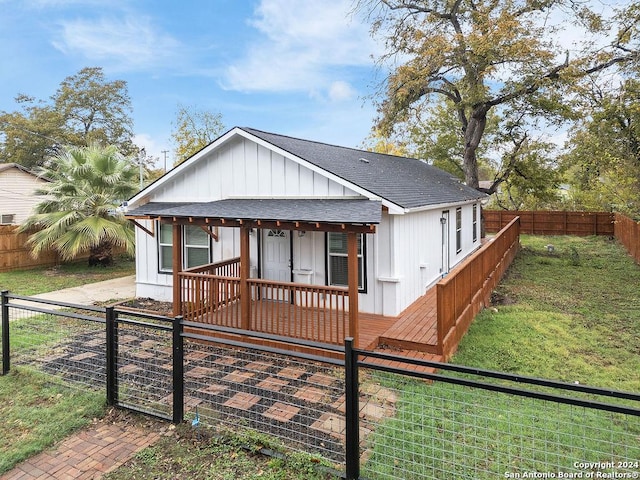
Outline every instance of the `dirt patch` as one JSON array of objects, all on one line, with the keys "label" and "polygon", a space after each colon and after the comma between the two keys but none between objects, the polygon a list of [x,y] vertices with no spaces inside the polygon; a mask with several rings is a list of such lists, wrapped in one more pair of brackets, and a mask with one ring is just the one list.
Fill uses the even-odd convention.
[{"label": "dirt patch", "polygon": [[164,302],[148,298],[136,298],[117,304],[116,306],[130,309],[134,309],[165,316],[173,316],[173,306],[172,302]]},{"label": "dirt patch", "polygon": [[493,291],[491,295],[490,302],[491,306],[511,305],[517,303],[516,299],[502,292]]}]

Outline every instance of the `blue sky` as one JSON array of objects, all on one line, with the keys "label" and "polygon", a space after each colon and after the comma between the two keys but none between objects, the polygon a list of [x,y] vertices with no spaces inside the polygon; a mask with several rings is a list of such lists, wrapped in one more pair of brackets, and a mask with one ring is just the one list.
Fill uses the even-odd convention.
[{"label": "blue sky", "polygon": [[[351,13],[351,0],[0,0],[0,110],[16,111],[15,96],[20,93],[46,100],[54,94],[61,81],[84,67],[102,67],[108,80],[126,80],[132,102],[136,144],[162,160],[162,150],[172,150],[170,136],[177,106],[183,105],[220,113],[226,127],[243,126],[351,147],[359,147],[370,131],[375,112],[371,97],[384,77],[372,60],[381,50],[369,36],[369,26]],[[169,165],[173,162],[172,151],[168,158]]]}]

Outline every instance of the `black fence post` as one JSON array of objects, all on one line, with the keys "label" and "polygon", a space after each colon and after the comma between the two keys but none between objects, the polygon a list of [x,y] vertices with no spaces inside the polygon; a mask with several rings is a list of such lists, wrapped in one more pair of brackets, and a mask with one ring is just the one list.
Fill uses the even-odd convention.
[{"label": "black fence post", "polygon": [[173,410],[173,417],[172,422],[177,425],[183,421],[184,413],[184,353],[182,332],[183,334],[182,316],[176,316],[173,321]]},{"label": "black fence post", "polygon": [[357,362],[358,354],[353,348],[353,338],[349,337],[345,339],[345,402],[346,410],[345,414],[346,432],[346,480],[357,480],[359,477],[360,462],[359,443],[359,391],[358,368]]},{"label": "black fence post", "polygon": [[117,381],[117,316],[114,307],[106,307],[106,385],[107,403],[110,407],[116,405],[118,400]]},{"label": "black fence post", "polygon": [[1,309],[2,341],[2,375],[6,375],[10,369],[10,347],[9,324],[9,316],[8,297],[9,291],[6,290],[1,292]]}]

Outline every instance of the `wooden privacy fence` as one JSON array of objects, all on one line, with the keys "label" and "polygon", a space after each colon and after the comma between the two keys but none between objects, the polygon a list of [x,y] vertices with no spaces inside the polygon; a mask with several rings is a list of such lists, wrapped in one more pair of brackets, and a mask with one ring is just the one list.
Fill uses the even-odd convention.
[{"label": "wooden privacy fence", "polygon": [[624,215],[616,213],[614,226],[615,236],[626,248],[636,261],[636,262],[640,264],[640,222],[637,222]]},{"label": "wooden privacy fence", "polygon": [[519,248],[520,221],[518,217],[511,220],[494,238],[490,240],[460,265],[453,270],[436,285],[437,293],[437,322],[438,352],[446,360],[453,354],[459,342],[468,329],[470,324],[480,310],[488,304],[491,293],[514,258]]},{"label": "wooden privacy fence", "polygon": [[42,254],[36,258],[32,257],[30,249],[26,244],[29,234],[27,233],[17,233],[18,226],[12,225],[0,226],[0,271],[9,271],[19,269],[24,269],[33,268],[41,266],[50,266],[59,264],[59,258],[55,252],[47,252]]},{"label": "wooden privacy fence", "polygon": [[561,211],[519,211],[483,210],[484,225],[487,232],[497,232],[515,218],[520,216],[521,233],[525,234],[546,235],[575,235],[579,236],[596,235],[614,236],[614,214],[610,212],[583,212]]}]

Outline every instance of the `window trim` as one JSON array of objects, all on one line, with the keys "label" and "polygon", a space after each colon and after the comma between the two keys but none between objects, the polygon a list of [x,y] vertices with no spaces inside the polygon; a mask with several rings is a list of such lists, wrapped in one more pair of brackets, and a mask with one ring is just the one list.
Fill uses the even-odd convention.
[{"label": "window trim", "polygon": [[[327,286],[348,287],[348,285],[332,284],[331,282],[330,259],[331,256],[339,256],[348,258],[348,254],[333,254],[329,252],[329,234],[346,235],[346,233],[338,232],[325,232],[325,263],[326,279],[325,283]],[[357,256],[362,259],[361,265],[362,279],[362,285],[358,285],[358,293],[367,293],[367,258],[366,235],[363,233],[358,233],[361,237],[360,245],[362,250]]]},{"label": "window trim", "polygon": [[[169,266],[162,266],[162,248],[171,248],[172,258],[173,258],[173,224],[167,224],[157,221],[157,226],[156,230],[157,234],[156,238],[157,256],[157,268],[159,274],[173,274],[173,263]],[[187,254],[187,248],[206,248],[208,252],[208,262],[211,263],[212,255],[212,243],[210,235],[206,247],[203,245],[187,245],[186,240],[186,228],[191,225],[182,225],[182,268],[186,270]],[[161,228],[171,228],[171,243],[161,243]],[[201,228],[198,226],[191,226],[195,228]]]},{"label": "window trim", "polygon": [[187,262],[188,262],[187,249],[206,249],[208,254],[207,257],[207,263],[211,263],[211,238],[204,229],[203,231],[207,236],[207,245],[187,245],[187,227],[202,229],[200,226],[192,225],[182,225],[182,234],[183,242],[182,248],[183,269],[194,268],[198,266],[188,267]]},{"label": "window trim", "polygon": [[162,260],[162,248],[171,248],[171,256],[173,259],[173,232],[171,231],[172,238],[171,243],[161,243],[162,235],[160,230],[164,227],[173,229],[173,225],[169,224],[164,224],[157,220],[157,255],[158,261],[157,265],[159,274],[173,274],[173,263],[169,268],[165,267],[163,269]]},{"label": "window trim", "polygon": [[[0,214],[0,225],[11,225],[15,224],[15,214]],[[4,221],[6,220],[8,216],[8,221]]]},{"label": "window trim", "polygon": [[472,237],[473,243],[476,243],[478,239],[478,217],[478,204],[474,202],[472,210],[473,219],[472,226]]},{"label": "window trim", "polygon": [[457,206],[456,211],[456,253],[459,254],[462,250],[462,208]]}]

